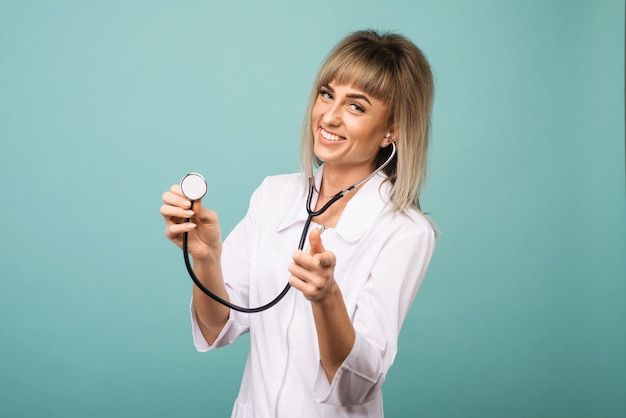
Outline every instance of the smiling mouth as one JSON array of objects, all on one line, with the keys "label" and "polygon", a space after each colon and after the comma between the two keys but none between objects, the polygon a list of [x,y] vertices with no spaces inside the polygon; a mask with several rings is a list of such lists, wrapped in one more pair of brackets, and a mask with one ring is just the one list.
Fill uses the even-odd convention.
[{"label": "smiling mouth", "polygon": [[321,129],[321,134],[324,139],[331,141],[341,141],[346,139],[346,138],[333,134],[329,132],[322,128]]}]

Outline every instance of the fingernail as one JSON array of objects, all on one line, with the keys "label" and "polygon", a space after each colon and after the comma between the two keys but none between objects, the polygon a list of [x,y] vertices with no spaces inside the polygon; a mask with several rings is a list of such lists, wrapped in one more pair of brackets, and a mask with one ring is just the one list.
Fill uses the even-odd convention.
[{"label": "fingernail", "polygon": [[183,201],[183,206],[185,207],[189,207],[191,206],[191,202],[189,201],[185,201],[184,203]]},{"label": "fingernail", "polygon": [[188,229],[192,229],[196,228],[197,225],[193,223],[189,222],[187,223],[186,224]]},{"label": "fingernail", "polygon": [[190,217],[194,215],[194,212],[191,210],[185,210],[184,213],[185,216]]}]

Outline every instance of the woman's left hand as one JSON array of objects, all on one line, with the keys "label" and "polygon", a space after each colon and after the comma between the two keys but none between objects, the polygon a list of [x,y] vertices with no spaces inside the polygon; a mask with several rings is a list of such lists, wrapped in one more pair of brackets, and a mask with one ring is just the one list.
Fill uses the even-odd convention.
[{"label": "woman's left hand", "polygon": [[308,254],[301,250],[294,251],[293,260],[288,269],[291,274],[289,280],[289,284],[303,293],[306,298],[312,302],[318,302],[325,298],[330,292],[335,283],[334,276],[334,271],[336,260],[334,253],[325,250],[321,240],[321,233],[319,229],[313,229],[309,236],[311,250]]}]

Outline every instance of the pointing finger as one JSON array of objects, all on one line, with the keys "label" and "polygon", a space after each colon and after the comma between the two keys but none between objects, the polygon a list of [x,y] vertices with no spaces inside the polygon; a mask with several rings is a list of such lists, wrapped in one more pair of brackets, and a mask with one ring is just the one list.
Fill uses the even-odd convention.
[{"label": "pointing finger", "polygon": [[310,247],[310,255],[313,255],[325,252],[325,249],[322,243],[321,236],[321,231],[318,229],[313,229],[309,235]]}]

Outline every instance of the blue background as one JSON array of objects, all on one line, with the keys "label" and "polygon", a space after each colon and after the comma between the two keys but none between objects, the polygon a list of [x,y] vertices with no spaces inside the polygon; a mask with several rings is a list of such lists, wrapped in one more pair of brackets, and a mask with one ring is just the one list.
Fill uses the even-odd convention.
[{"label": "blue background", "polygon": [[318,67],[331,47],[348,32],[364,28],[400,31],[422,48],[433,66],[436,89],[429,177],[422,204],[443,231],[430,269],[404,327],[397,360],[384,387],[386,410],[389,417],[626,417],[626,221],[624,151],[624,2],[605,0],[551,1],[465,1],[461,0],[268,2],[246,1],[0,1],[0,158],[2,251],[0,257],[0,416],[13,417],[221,417],[230,415],[247,352],[247,338],[209,355],[194,352],[187,313],[191,286],[179,251],[164,238],[164,224],[158,212],[162,193],[189,171],[201,171],[210,182],[206,204],[218,211],[226,234],[245,213],[249,196],[265,175],[298,171],[297,139],[309,90]]}]

